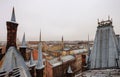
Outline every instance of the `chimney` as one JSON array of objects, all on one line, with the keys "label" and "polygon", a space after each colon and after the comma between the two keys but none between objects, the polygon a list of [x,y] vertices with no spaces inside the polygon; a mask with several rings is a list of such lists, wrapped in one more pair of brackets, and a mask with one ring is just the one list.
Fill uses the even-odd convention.
[{"label": "chimney", "polygon": [[7,50],[10,46],[13,46],[17,48],[16,44],[16,40],[17,32],[18,23],[16,23],[15,15],[14,8],[13,9],[12,14],[11,21],[8,21],[6,22],[7,26],[7,41],[6,52]]}]

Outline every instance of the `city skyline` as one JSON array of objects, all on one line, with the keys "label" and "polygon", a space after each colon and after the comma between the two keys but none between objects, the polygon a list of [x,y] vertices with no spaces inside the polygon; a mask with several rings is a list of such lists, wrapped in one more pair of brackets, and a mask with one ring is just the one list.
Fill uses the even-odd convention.
[{"label": "city skyline", "polygon": [[27,41],[32,40],[39,40],[39,36],[40,28],[42,31],[42,40],[46,41],[53,40],[61,40],[62,36],[64,37],[64,40],[72,40],[70,41],[77,40],[87,40],[88,35],[89,33],[90,40],[94,40],[96,29],[97,25],[98,27],[97,20],[99,17],[101,21],[102,20],[106,20],[109,14],[113,20],[113,24],[116,34],[120,34],[119,28],[120,30],[120,24],[119,20],[120,20],[119,0],[113,1],[115,0],[105,0],[107,1],[101,0],[90,0],[92,1],[84,0],[65,0],[67,1],[61,0],[58,1],[54,0],[48,0],[44,1],[36,0],[37,1],[29,0],[24,1],[22,0],[15,1],[5,0],[1,0],[0,3],[0,12],[1,10],[0,19],[0,23],[1,27],[0,34],[0,40],[2,41],[6,41],[7,32],[6,27],[6,21],[10,21],[12,12],[13,5],[15,9],[16,21],[19,25],[17,35],[18,33],[17,39],[18,37],[21,42],[24,32],[26,33],[26,37]]}]

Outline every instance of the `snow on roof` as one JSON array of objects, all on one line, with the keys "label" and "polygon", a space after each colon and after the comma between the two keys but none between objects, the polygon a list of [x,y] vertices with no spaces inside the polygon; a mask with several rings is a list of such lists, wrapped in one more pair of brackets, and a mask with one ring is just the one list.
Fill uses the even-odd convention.
[{"label": "snow on roof", "polygon": [[48,56],[48,54],[43,52],[43,55]]},{"label": "snow on roof", "polygon": [[90,77],[120,77],[120,71],[119,73],[120,69],[100,69],[102,70],[98,69],[100,70],[91,70],[85,71],[74,76],[77,77],[83,77],[81,76]]},{"label": "snow on roof", "polygon": [[81,53],[87,51],[87,49],[76,49],[78,50],[73,50],[73,53],[76,54]]},{"label": "snow on roof", "polygon": [[61,58],[63,62],[67,62],[67,61],[75,59],[75,57],[71,55],[69,55],[65,56],[61,57]]},{"label": "snow on roof", "polygon": [[67,72],[68,73],[73,73],[73,72],[70,65],[69,66]]},{"label": "snow on roof", "polygon": [[55,59],[49,60],[49,62],[53,67],[55,67],[62,64],[62,61],[59,61],[58,58],[53,58]]},{"label": "snow on roof", "polygon": [[19,24],[17,22],[11,21],[6,21],[9,22],[14,23],[15,24]]},{"label": "snow on roof", "polygon": [[20,54],[20,53],[16,48],[12,46],[13,47],[11,47],[8,49],[6,54],[5,55],[3,63],[1,69],[0,67],[0,72],[7,71],[9,72],[10,71],[14,69],[14,68],[21,67],[25,70],[25,72],[27,75],[27,77],[31,77],[29,70],[26,64],[25,63],[25,62],[23,58]]},{"label": "snow on roof", "polygon": [[70,50],[70,48],[64,48],[65,51]]},{"label": "snow on roof", "polygon": [[0,72],[0,77],[9,77],[7,76],[12,77],[28,77],[25,72],[25,71],[22,67],[18,67],[16,68],[15,68],[12,70],[8,72],[4,71],[5,72]]},{"label": "snow on roof", "polygon": [[71,55],[69,55],[61,57],[61,60],[59,62],[58,58],[55,58],[51,60],[49,60],[49,63],[54,67],[55,67],[62,64],[62,62],[66,62],[70,60],[74,60],[75,58],[75,57]]}]

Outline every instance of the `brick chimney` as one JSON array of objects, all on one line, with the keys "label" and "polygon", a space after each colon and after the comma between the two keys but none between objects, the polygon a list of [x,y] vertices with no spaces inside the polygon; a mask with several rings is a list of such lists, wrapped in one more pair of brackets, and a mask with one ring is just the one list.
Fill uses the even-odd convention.
[{"label": "brick chimney", "polygon": [[6,52],[7,50],[10,46],[13,46],[17,48],[16,43],[16,39],[17,31],[18,23],[16,23],[15,15],[14,8],[13,9],[12,14],[11,21],[8,21],[6,22],[7,26],[7,41]]}]

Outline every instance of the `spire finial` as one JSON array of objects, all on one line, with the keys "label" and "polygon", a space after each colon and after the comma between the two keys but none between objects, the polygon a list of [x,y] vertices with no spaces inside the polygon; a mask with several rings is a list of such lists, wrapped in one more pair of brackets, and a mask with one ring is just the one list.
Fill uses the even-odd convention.
[{"label": "spire finial", "polygon": [[12,16],[11,17],[11,21],[17,22],[16,21],[14,8],[13,6]]},{"label": "spire finial", "polygon": [[110,16],[108,14],[108,20],[110,20]]},{"label": "spire finial", "polygon": [[41,43],[41,28],[40,31],[40,35],[39,40]]},{"label": "spire finial", "polygon": [[89,33],[88,35],[88,43],[89,41]]},{"label": "spire finial", "polygon": [[25,36],[25,31],[23,37],[22,42],[22,46],[26,47],[26,43]]},{"label": "spire finial", "polygon": [[90,50],[89,41],[89,33],[88,36],[88,52]]},{"label": "spire finial", "polygon": [[112,21],[113,21],[112,17],[111,20]]},{"label": "spire finial", "polygon": [[41,36],[41,28],[40,30],[40,36],[39,40],[40,38],[40,43],[38,45],[38,62],[36,66],[36,69],[40,69],[44,67],[43,63],[42,54],[42,49]]},{"label": "spire finial", "polygon": [[62,36],[62,43],[63,41],[63,34]]},{"label": "spire finial", "polygon": [[97,20],[99,24],[99,17]]}]

